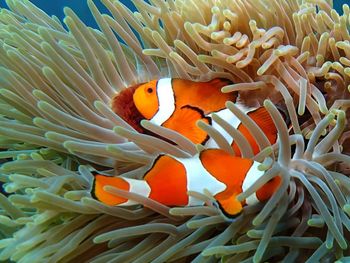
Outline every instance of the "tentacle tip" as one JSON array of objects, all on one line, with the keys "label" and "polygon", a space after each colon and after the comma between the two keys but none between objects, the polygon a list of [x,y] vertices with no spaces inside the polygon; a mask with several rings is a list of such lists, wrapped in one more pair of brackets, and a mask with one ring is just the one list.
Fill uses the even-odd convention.
[{"label": "tentacle tip", "polygon": [[67,17],[63,18],[63,22],[67,25],[70,26],[68,25],[72,25],[73,21],[73,20],[72,18],[68,16],[67,12],[68,8],[70,10],[68,7],[64,7],[64,12],[66,16]]},{"label": "tentacle tip", "polygon": [[67,15],[71,12],[72,12],[74,11],[70,8],[66,6],[63,8],[63,10],[65,14],[66,15]]},{"label": "tentacle tip", "polygon": [[231,92],[231,90],[229,86],[223,86],[225,87],[221,88],[221,92],[223,93],[227,93]]},{"label": "tentacle tip", "polygon": [[88,7],[89,6],[95,6],[95,5],[92,0],[87,0]]},{"label": "tentacle tip", "polygon": [[203,121],[202,120],[198,120],[197,122],[196,120],[196,125],[200,128],[206,127],[207,124]]},{"label": "tentacle tip", "polygon": [[100,239],[98,235],[97,237],[93,238],[93,243],[98,244],[105,242],[102,240],[101,241],[101,237]]},{"label": "tentacle tip", "polygon": [[70,141],[67,141],[63,142],[63,145],[65,148],[69,148],[71,146],[71,142]]},{"label": "tentacle tip", "polygon": [[254,226],[258,226],[261,225],[262,221],[261,223],[260,219],[254,218],[252,222],[253,227]]},{"label": "tentacle tip", "polygon": [[117,133],[117,134],[121,133],[124,129],[120,126],[117,126],[113,127],[113,132]]},{"label": "tentacle tip", "polygon": [[99,100],[97,100],[93,102],[94,107],[98,109],[99,108],[103,105],[103,102]]},{"label": "tentacle tip", "polygon": [[150,122],[151,121],[147,120],[144,119],[140,121],[140,125],[144,128],[146,128]]},{"label": "tentacle tip", "polygon": [[[44,101],[41,100],[37,102],[37,105],[39,109],[43,110],[45,107],[50,106],[50,104]],[[35,92],[34,90],[33,93]]]},{"label": "tentacle tip", "polygon": [[211,250],[213,249],[210,248],[205,250],[200,254],[205,257],[211,256],[216,254]]},{"label": "tentacle tip", "polygon": [[345,239],[344,240],[343,239],[341,243],[340,241],[339,247],[340,246],[342,250],[346,250],[348,247],[348,246]]},{"label": "tentacle tip", "polygon": [[265,108],[266,107],[272,107],[273,103],[268,99],[264,100],[263,104]]},{"label": "tentacle tip", "polygon": [[234,106],[234,103],[230,101],[226,101],[225,106],[228,108]]},{"label": "tentacle tip", "polygon": [[346,212],[350,217],[350,204],[345,204],[343,207],[344,212]]}]

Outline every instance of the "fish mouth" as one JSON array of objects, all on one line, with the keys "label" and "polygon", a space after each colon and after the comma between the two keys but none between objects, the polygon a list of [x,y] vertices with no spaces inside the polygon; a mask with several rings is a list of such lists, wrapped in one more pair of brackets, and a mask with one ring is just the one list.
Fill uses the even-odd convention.
[{"label": "fish mouth", "polygon": [[133,95],[135,91],[139,86],[145,83],[139,83],[141,84],[134,85],[127,88],[118,93],[112,98],[111,103],[111,107],[114,113],[115,113],[137,131],[141,133],[145,133],[146,131],[140,124],[141,120],[145,119],[135,106],[133,99]]}]

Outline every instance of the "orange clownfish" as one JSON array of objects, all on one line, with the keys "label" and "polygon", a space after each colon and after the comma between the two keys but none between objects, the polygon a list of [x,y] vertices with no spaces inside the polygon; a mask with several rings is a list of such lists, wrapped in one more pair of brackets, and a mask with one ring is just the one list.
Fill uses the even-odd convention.
[{"label": "orange clownfish", "polygon": [[95,175],[91,193],[92,197],[108,205],[115,206],[128,206],[138,204],[131,200],[111,194],[104,190],[104,186],[109,185],[120,189],[138,194],[152,199],[168,206],[195,206],[204,205],[203,201],[187,195],[187,191],[195,191],[201,193],[206,189],[214,196],[220,208],[226,216],[233,217],[239,215],[242,210],[244,205],[252,205],[269,199],[279,186],[281,182],[280,176],[276,176],[264,185],[257,191],[241,203],[235,198],[257,181],[265,172],[258,170],[259,162],[230,155],[224,151],[219,149],[208,149],[203,151],[199,154],[190,158],[177,158],[167,155],[161,155],[156,159],[151,167],[144,175],[142,180],[119,177],[112,177],[99,174]]},{"label": "orange clownfish", "polygon": [[[196,144],[203,144],[210,148],[217,148],[215,141],[209,138],[208,134],[197,126],[196,123],[199,119],[211,125],[215,128],[225,137],[232,146],[237,156],[241,155],[239,149],[233,141],[231,136],[214,121],[213,122],[210,115],[214,112],[240,131],[251,144],[254,155],[259,152],[258,146],[250,132],[232,112],[225,108],[225,102],[230,101],[235,102],[237,97],[236,93],[225,94],[220,91],[222,87],[229,84],[229,80],[217,79],[207,82],[196,82],[180,79],[163,78],[158,80],[154,80],[139,86],[135,91],[133,95],[133,100],[136,107],[143,117],[158,125],[171,129],[178,132],[189,139]],[[277,135],[277,131],[270,116],[264,107],[253,108],[244,106],[239,104],[238,106],[263,130],[272,145],[276,142]]]}]

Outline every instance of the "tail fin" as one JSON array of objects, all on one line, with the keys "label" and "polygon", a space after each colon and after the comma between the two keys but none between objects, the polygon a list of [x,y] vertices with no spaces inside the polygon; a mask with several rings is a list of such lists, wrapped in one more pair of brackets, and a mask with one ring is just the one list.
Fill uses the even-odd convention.
[{"label": "tail fin", "polygon": [[142,195],[148,197],[150,192],[150,188],[147,182],[143,180],[139,180],[120,177],[114,177],[97,174],[94,179],[91,194],[93,198],[107,205],[116,206],[122,206],[135,205],[136,203],[121,196],[115,195],[104,190],[104,186],[111,186],[123,190]]},{"label": "tail fin", "polygon": [[263,107],[260,107],[255,110],[248,113],[248,114],[256,123],[265,133],[271,133],[276,134],[277,132],[277,130],[271,117],[268,111]]}]

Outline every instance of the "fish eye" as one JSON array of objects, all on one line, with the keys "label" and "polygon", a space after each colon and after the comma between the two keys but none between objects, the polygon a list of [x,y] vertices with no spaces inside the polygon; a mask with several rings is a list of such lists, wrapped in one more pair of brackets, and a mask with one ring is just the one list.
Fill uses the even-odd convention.
[{"label": "fish eye", "polygon": [[153,88],[149,87],[147,90],[148,93],[152,93],[153,92]]}]

